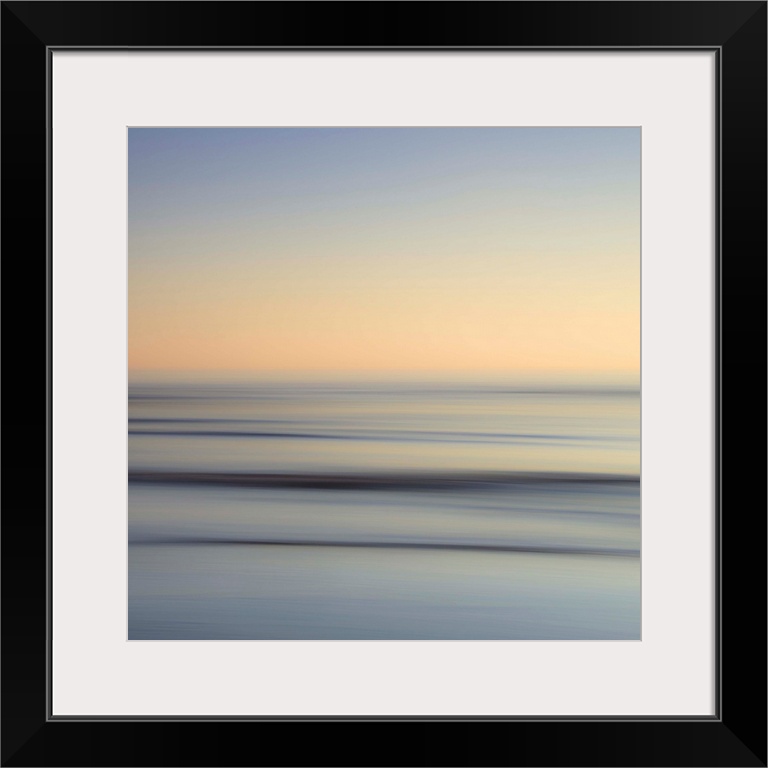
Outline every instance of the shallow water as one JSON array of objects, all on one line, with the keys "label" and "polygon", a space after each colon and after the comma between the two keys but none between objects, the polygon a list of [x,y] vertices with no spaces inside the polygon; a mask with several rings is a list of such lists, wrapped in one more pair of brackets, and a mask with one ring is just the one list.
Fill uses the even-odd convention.
[{"label": "shallow water", "polygon": [[294,384],[132,385],[129,408],[129,639],[640,639],[640,594],[639,394],[631,389],[381,384]]}]

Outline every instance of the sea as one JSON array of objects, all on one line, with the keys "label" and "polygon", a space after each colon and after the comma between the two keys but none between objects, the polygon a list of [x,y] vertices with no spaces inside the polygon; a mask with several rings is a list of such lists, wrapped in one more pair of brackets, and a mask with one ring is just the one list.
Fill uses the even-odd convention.
[{"label": "sea", "polygon": [[640,391],[634,386],[564,382],[258,381],[134,381],[129,385],[128,640],[517,640],[522,641],[639,640],[641,636]]}]

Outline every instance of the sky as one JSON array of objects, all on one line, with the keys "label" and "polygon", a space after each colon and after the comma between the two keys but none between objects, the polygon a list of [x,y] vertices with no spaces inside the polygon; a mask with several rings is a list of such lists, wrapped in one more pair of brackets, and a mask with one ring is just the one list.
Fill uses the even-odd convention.
[{"label": "sky", "polygon": [[129,372],[248,372],[256,374],[527,374],[634,375],[640,368],[640,128],[129,128],[128,236]]}]

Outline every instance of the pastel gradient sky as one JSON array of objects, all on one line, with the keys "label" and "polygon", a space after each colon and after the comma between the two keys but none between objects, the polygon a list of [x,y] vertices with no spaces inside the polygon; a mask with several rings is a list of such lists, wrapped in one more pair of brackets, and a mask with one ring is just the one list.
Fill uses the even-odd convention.
[{"label": "pastel gradient sky", "polygon": [[632,374],[640,370],[640,128],[130,128],[129,139],[129,370],[279,373],[324,372],[535,373]]}]

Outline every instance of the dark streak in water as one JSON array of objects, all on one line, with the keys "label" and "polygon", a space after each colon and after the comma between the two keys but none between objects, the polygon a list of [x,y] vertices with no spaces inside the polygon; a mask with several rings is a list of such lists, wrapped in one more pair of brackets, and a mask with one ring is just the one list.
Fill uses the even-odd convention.
[{"label": "dark streak in water", "polygon": [[293,540],[193,538],[166,538],[130,541],[132,546],[207,546],[230,545],[262,546],[326,547],[428,550],[441,550],[486,552],[563,555],[605,556],[622,557],[639,557],[639,551],[627,549],[604,549],[569,547],[555,547],[516,545],[501,545],[458,543],[416,542],[374,542]]},{"label": "dark streak in water", "polygon": [[[586,441],[593,438],[587,437],[559,435],[532,434],[484,433],[459,432],[455,433],[435,433],[411,431],[402,431],[392,435],[373,430],[357,433],[352,432],[331,434],[325,433],[278,432],[221,430],[160,430],[130,429],[128,435],[145,436],[179,437],[244,438],[263,438],[321,440],[349,440],[409,442],[414,441],[439,442],[449,440],[453,442],[465,442],[496,443],[507,440],[534,440],[556,442]],[[611,440],[611,437],[602,437],[601,440]]]},{"label": "dark streak in water", "polygon": [[272,432],[237,431],[231,430],[224,431],[198,430],[179,430],[175,431],[161,430],[129,430],[129,435],[148,436],[179,437],[252,438],[267,438],[330,439],[340,439],[355,440],[360,438],[355,435],[335,435],[312,433]]},{"label": "dark streak in water", "polygon": [[216,418],[138,418],[132,417],[128,419],[129,424],[203,424],[262,424],[266,423],[275,424],[291,424],[295,422],[283,419],[238,419]]},{"label": "dark streak in water", "polygon": [[372,490],[379,491],[435,491],[458,490],[509,489],[519,486],[561,486],[566,484],[611,486],[639,484],[639,477],[631,475],[568,473],[469,472],[463,473],[402,473],[336,474],[190,472],[136,470],[129,472],[128,480],[135,483],[172,484],[259,488],[279,488],[348,491]]}]

